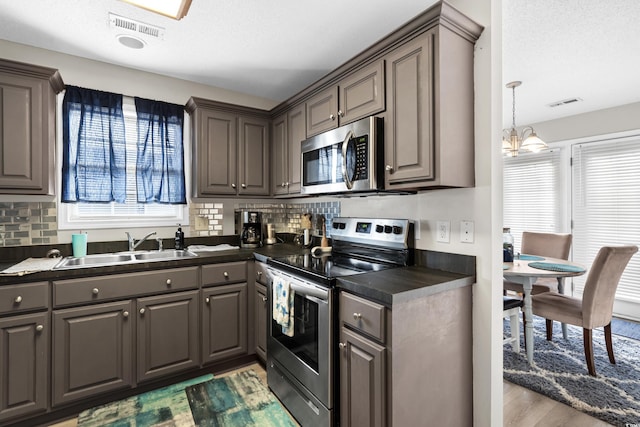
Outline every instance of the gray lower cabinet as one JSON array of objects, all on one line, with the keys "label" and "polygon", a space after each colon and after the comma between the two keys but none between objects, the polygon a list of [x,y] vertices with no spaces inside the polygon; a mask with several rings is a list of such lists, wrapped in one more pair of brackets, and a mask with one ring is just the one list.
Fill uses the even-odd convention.
[{"label": "gray lower cabinet", "polygon": [[381,427],[387,425],[387,350],[385,346],[386,309],[380,305],[341,291],[340,298],[340,331],[339,354],[340,382],[340,426],[361,426]]},{"label": "gray lower cabinet", "polygon": [[203,289],[203,300],[202,304],[203,320],[203,336],[202,357],[203,363],[215,362],[235,356],[247,354],[247,315],[247,282],[228,285],[215,286]]},{"label": "gray lower cabinet", "polygon": [[140,382],[164,376],[199,365],[198,351],[199,347],[198,308],[198,290],[141,298],[137,300],[137,378]]},{"label": "gray lower cabinet", "polygon": [[64,89],[64,84],[57,70],[8,60],[0,58],[0,194],[24,194],[43,195],[54,194],[55,122],[56,94]]},{"label": "gray lower cabinet", "polygon": [[0,385],[0,421],[45,411],[48,403],[49,369],[49,312],[39,313],[0,318]]},{"label": "gray lower cabinet", "polygon": [[132,315],[136,305],[132,299],[118,302],[100,304],[86,307],[78,307],[53,311],[52,384],[52,406],[57,406],[106,392],[133,386],[135,382],[133,374],[133,338],[135,317]]}]

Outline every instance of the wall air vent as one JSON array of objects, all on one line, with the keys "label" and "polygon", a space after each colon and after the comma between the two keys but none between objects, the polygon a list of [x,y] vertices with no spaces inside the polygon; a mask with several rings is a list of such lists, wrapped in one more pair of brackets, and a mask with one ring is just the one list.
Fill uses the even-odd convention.
[{"label": "wall air vent", "polygon": [[548,106],[553,108],[578,102],[580,102],[583,100],[580,98],[569,98],[571,99],[566,99],[548,104]]},{"label": "wall air vent", "polygon": [[162,40],[164,37],[164,28],[145,23],[129,18],[123,17],[109,12],[109,25],[112,30],[121,31],[123,30],[132,34],[136,34],[148,37],[152,39]]}]

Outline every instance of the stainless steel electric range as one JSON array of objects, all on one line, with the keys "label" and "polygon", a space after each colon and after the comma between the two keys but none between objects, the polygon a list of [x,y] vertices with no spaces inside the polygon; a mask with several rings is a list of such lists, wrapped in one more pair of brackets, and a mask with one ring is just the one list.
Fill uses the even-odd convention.
[{"label": "stainless steel electric range", "polygon": [[[409,221],[400,219],[334,218],[331,229],[332,251],[328,253],[294,255],[268,260],[268,267],[272,277],[268,291],[270,296],[267,350],[267,377],[269,386],[302,426],[333,426],[339,418],[338,411],[337,326],[338,300],[335,286],[336,278],[408,265],[412,263],[413,227]],[[273,317],[275,297],[273,290],[275,282],[285,283],[292,296],[290,314],[294,322],[285,328]]]}]

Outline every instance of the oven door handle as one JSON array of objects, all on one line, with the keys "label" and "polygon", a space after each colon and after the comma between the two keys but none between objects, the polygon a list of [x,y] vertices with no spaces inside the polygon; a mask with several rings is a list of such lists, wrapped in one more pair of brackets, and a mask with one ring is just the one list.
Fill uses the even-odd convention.
[{"label": "oven door handle", "polygon": [[351,190],[353,186],[353,183],[347,172],[347,154],[348,144],[351,138],[356,136],[352,130],[349,130],[342,144],[342,173],[345,184],[347,189]]},{"label": "oven door handle", "polygon": [[292,281],[290,284],[290,289],[294,291],[294,292],[303,296],[313,297],[318,299],[323,302],[327,302],[328,300],[329,291],[324,289],[319,289],[319,288],[298,283]]}]

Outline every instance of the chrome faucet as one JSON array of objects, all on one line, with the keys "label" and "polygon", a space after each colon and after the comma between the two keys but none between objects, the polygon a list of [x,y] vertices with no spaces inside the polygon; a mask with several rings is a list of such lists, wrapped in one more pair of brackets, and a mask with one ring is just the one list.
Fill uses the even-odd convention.
[{"label": "chrome faucet", "polygon": [[138,241],[136,242],[129,232],[125,232],[127,236],[128,242],[129,251],[133,251],[142,243],[150,237],[156,234],[156,232],[155,231],[148,234]]}]

